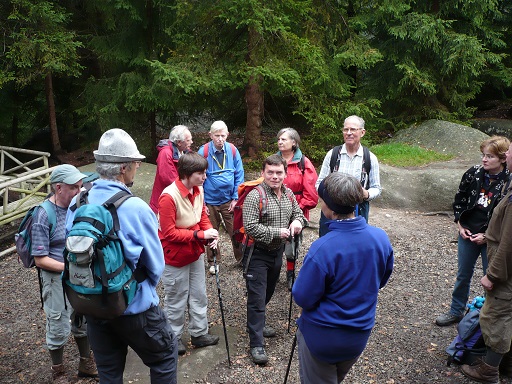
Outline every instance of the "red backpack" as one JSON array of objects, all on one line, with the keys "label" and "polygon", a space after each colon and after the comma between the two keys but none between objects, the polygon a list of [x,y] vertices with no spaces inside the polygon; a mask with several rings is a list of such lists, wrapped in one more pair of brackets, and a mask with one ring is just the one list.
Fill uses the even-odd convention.
[{"label": "red backpack", "polygon": [[[256,188],[260,195],[260,219],[266,212],[267,200],[267,196],[265,191],[261,184],[263,181],[263,177],[253,180],[243,182],[238,187],[238,200],[233,210],[233,237],[238,243],[243,243],[245,238],[245,229],[243,225],[243,206],[246,196],[252,189]],[[249,238],[245,239],[249,242]]]},{"label": "red backpack", "polygon": [[[268,201],[266,192],[262,185],[264,179],[261,177],[254,180],[246,181],[240,184],[238,188],[238,200],[233,211],[233,237],[237,242],[241,243],[246,247],[253,243],[253,239],[246,235],[245,229],[243,223],[243,207],[246,196],[251,190],[256,189],[260,196],[259,206],[260,210],[260,219],[267,214],[267,209]],[[286,194],[292,203],[294,198],[290,190],[287,187]]]}]

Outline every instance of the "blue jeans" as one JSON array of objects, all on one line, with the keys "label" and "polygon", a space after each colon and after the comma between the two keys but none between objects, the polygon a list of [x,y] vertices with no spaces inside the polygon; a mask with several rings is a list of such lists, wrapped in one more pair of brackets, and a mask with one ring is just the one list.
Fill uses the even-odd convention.
[{"label": "blue jeans", "polygon": [[469,296],[470,285],[476,263],[479,256],[482,255],[483,272],[485,275],[488,263],[487,258],[487,244],[479,245],[474,243],[469,240],[462,238],[459,234],[458,241],[458,268],[457,277],[452,295],[452,300],[450,312],[455,315],[462,315],[465,311]]},{"label": "blue jeans", "polygon": [[[368,224],[368,219],[370,206],[368,201],[364,201],[363,203],[359,204],[356,208],[355,216],[363,216]],[[328,229],[327,222],[329,221],[321,211],[321,213],[319,223],[319,237],[323,236],[329,232],[329,227]]]}]

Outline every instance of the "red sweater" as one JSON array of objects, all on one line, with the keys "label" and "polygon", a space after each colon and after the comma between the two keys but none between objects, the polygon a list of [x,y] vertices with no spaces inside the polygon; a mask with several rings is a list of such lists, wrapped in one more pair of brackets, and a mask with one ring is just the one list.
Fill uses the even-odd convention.
[{"label": "red sweater", "polygon": [[177,180],[162,191],[159,201],[159,228],[158,232],[164,252],[165,263],[175,267],[182,267],[196,261],[204,251],[204,230],[213,228],[206,213],[202,187],[194,187],[192,193],[186,188],[180,180]]}]

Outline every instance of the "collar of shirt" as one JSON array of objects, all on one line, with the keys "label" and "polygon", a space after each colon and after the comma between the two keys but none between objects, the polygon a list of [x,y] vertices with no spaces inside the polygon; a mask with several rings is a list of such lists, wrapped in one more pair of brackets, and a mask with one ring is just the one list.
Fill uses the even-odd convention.
[{"label": "collar of shirt", "polygon": [[192,195],[189,190],[183,183],[180,179],[177,179],[175,182],[178,189],[183,198],[188,197],[186,196],[190,195],[194,198],[196,196],[200,193],[200,191],[199,187],[195,186],[194,185]]}]

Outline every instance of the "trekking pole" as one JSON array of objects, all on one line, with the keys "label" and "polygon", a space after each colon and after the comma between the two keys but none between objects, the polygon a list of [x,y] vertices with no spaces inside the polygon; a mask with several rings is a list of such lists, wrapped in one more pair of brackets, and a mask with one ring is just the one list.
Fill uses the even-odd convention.
[{"label": "trekking pole", "polygon": [[227,332],[225,321],[222,297],[220,286],[220,281],[218,273],[216,255],[217,257],[217,250],[212,248],[211,250],[212,252],[215,272],[217,288],[218,292],[219,304],[220,308],[223,327],[225,341],[227,354],[228,358],[228,365],[230,369],[231,367],[231,362],[229,348]]},{"label": "trekking pole", "polygon": [[[296,234],[291,238],[292,252],[294,256],[293,265],[294,266],[292,278],[292,288],[294,283],[295,277],[295,267],[298,256],[299,240],[299,238],[300,234]],[[291,316],[293,303],[293,298],[291,290],[290,293],[289,309],[288,314],[288,324],[287,333],[290,333],[291,320]]]},{"label": "trekking pole", "polygon": [[295,346],[296,346],[297,338],[296,334],[295,333],[292,344],[292,348],[288,364],[285,376],[284,383],[285,384],[287,383],[287,381],[291,365],[293,357]]}]

